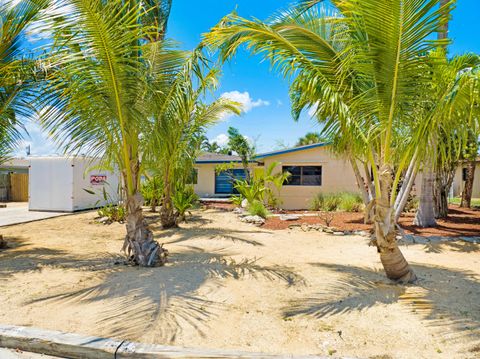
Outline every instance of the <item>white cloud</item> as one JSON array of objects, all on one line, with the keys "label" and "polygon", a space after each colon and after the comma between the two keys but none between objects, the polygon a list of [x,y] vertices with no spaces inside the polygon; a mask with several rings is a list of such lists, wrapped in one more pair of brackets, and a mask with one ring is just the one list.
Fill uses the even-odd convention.
[{"label": "white cloud", "polygon": [[227,135],[222,133],[217,136],[212,140],[210,141],[211,143],[215,142],[216,143],[221,147],[223,147],[227,145],[228,141],[228,137]]},{"label": "white cloud", "polygon": [[[246,113],[257,107],[268,106],[270,105],[270,102],[262,99],[253,100],[248,91],[243,92],[235,91],[226,92],[221,95],[222,98],[230,99],[231,100],[240,103],[242,107],[243,112]],[[230,118],[234,115],[230,114],[224,114],[223,119],[225,120]]]}]

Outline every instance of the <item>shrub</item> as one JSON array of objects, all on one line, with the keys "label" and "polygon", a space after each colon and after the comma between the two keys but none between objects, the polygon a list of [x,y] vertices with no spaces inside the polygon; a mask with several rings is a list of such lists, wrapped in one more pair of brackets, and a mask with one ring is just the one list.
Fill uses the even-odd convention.
[{"label": "shrub", "polygon": [[330,212],[340,210],[351,212],[358,212],[362,210],[363,204],[362,198],[358,194],[354,193],[344,192],[339,192],[337,193],[318,193],[312,200],[311,204],[310,209],[316,211],[323,211]]},{"label": "shrub", "polygon": [[194,191],[193,186],[187,186],[182,188],[181,187],[177,188],[174,194],[172,199],[174,205],[177,212],[179,222],[185,220],[185,213],[195,205],[198,200],[198,197]]},{"label": "shrub", "polygon": [[141,193],[144,199],[145,205],[154,207],[160,204],[162,195],[163,187],[163,183],[159,176],[155,176],[142,183],[141,188]]},{"label": "shrub", "polygon": [[265,206],[262,202],[258,201],[254,201],[249,205],[248,210],[248,211],[251,215],[255,216],[256,215],[261,217],[265,219],[268,217],[269,213]]},{"label": "shrub", "polygon": [[233,204],[237,206],[241,206],[242,202],[244,198],[240,195],[233,195],[231,198]]},{"label": "shrub", "polygon": [[115,222],[124,222],[126,217],[126,211],[125,207],[116,205],[111,205],[111,204],[103,207],[98,210],[97,212],[100,217],[107,217],[110,221]]},{"label": "shrub", "polygon": [[363,208],[363,201],[360,195],[355,193],[345,192],[346,193],[342,193],[341,198],[340,209],[347,212],[361,212]]}]

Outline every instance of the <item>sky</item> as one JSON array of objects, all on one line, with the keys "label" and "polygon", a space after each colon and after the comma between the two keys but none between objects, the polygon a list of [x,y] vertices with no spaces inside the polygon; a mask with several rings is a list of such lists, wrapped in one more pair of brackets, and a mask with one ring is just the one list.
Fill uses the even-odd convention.
[{"label": "sky", "polygon": [[[311,131],[320,131],[320,127],[306,112],[297,123],[291,118],[288,91],[288,82],[279,75],[271,71],[269,63],[262,63],[259,57],[252,56],[242,49],[234,59],[223,66],[223,74],[217,94],[226,96],[244,104],[245,110],[243,115],[227,118],[207,131],[207,137],[224,145],[228,126],[237,127],[242,134],[255,142],[258,152],[265,152],[284,146],[293,146],[300,137]],[[205,0],[201,1],[183,0],[174,0],[168,26],[167,36],[177,41],[182,49],[194,49],[201,40],[201,35],[206,32],[224,16],[236,9],[241,17],[265,19],[277,11],[288,8],[292,1],[286,0]],[[453,19],[450,25],[450,37],[454,40],[449,52],[453,55],[468,52],[480,53],[480,31],[478,25],[480,18],[478,4],[478,0],[458,0],[457,6],[453,13]],[[26,124],[32,138],[25,140],[24,145],[30,144],[32,154],[51,154],[55,152],[55,147],[35,124]]]}]

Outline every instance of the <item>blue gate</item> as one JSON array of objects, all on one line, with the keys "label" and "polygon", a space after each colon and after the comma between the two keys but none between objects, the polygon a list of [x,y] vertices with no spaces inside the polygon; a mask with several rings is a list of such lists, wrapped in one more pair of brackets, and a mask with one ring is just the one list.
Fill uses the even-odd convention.
[{"label": "blue gate", "polygon": [[237,193],[233,186],[234,179],[246,179],[246,174],[244,169],[234,169],[232,170],[225,171],[218,173],[216,173],[215,178],[215,194],[232,194]]}]

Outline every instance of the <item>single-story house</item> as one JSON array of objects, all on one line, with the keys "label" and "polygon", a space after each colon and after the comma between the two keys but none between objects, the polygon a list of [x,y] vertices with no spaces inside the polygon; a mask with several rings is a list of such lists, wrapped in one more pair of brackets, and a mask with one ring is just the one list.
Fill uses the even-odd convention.
[{"label": "single-story house", "polygon": [[[456,171],[452,187],[453,197],[460,197],[463,191],[467,174],[467,167],[464,161],[456,170]],[[478,157],[476,161],[476,165],[474,178],[474,182],[472,194],[472,198],[480,198],[480,157]]]},{"label": "single-story house", "polygon": [[[358,188],[352,168],[348,161],[333,154],[329,149],[328,144],[319,143],[310,145],[274,151],[257,155],[250,166],[254,171],[268,168],[274,161],[279,163],[274,172],[289,172],[291,176],[288,182],[283,187],[280,194],[283,209],[308,209],[312,199],[318,192],[337,192],[342,191],[357,192]],[[231,175],[237,178],[245,177],[240,157],[236,156],[211,153],[207,153],[198,157],[195,167],[197,174],[195,190],[200,197],[227,197],[235,192],[231,180]],[[218,166],[231,164],[230,174],[216,170]]]}]

